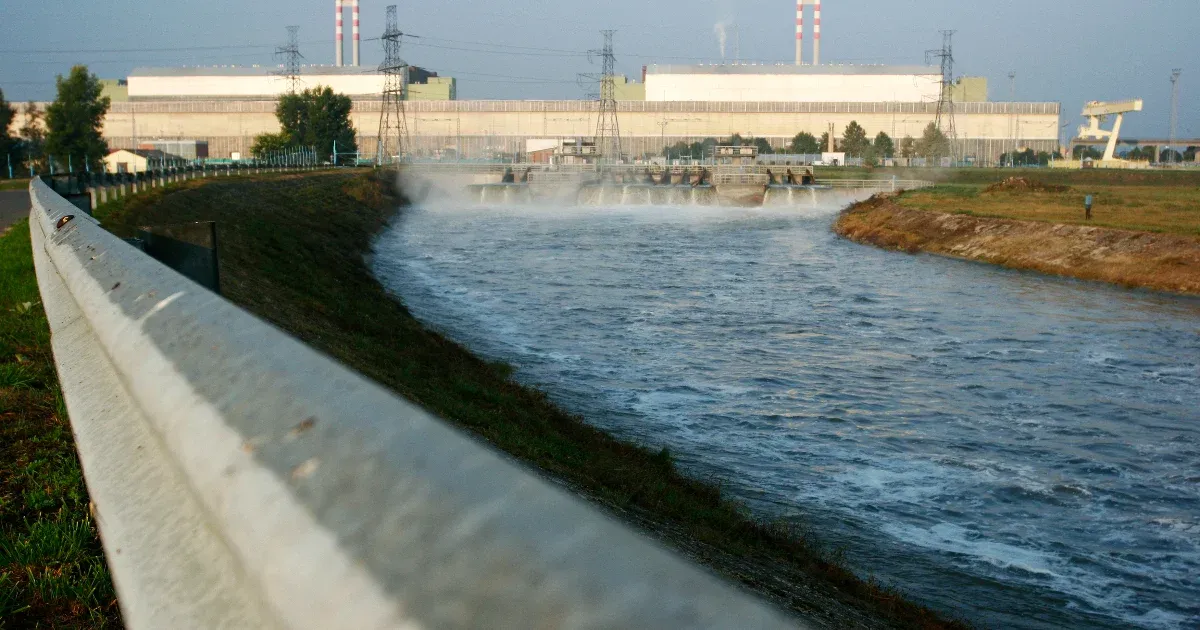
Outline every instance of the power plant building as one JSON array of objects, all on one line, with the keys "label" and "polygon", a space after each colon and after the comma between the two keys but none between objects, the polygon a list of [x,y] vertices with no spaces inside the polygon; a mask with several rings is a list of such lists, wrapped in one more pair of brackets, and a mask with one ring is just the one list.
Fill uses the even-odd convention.
[{"label": "power plant building", "polygon": [[[126,86],[128,99],[134,101],[194,100],[243,100],[276,99],[289,91],[290,83],[280,68],[255,66],[249,67],[226,67],[149,68],[136,69],[129,75]],[[378,99],[384,87],[384,74],[352,66],[302,66],[298,77],[301,88],[328,87],[355,100]],[[456,100],[456,80],[413,66],[409,71],[409,100]]]},{"label": "power plant building", "polygon": [[645,79],[646,100],[653,101],[788,102],[833,103],[898,102],[918,103],[938,100],[941,82],[940,68],[918,66],[798,65],[654,65],[647,68]]}]

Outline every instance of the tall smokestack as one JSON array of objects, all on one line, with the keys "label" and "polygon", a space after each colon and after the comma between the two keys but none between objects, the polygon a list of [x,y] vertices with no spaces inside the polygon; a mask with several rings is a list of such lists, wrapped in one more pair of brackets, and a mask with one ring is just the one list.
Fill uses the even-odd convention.
[{"label": "tall smokestack", "polygon": [[344,56],[343,33],[343,0],[335,0],[335,65],[340,67],[344,65],[343,54]]},{"label": "tall smokestack", "polygon": [[814,37],[813,60],[813,65],[819,65],[820,61],[821,27],[821,0],[815,0],[814,7]]},{"label": "tall smokestack", "polygon": [[353,65],[357,67],[360,65],[360,33],[359,29],[360,25],[359,16],[359,0],[350,0],[352,8],[353,50],[352,49]]},{"label": "tall smokestack", "polygon": [[804,11],[804,0],[797,0],[796,15],[796,44],[795,61],[796,65],[803,65],[803,33]]}]

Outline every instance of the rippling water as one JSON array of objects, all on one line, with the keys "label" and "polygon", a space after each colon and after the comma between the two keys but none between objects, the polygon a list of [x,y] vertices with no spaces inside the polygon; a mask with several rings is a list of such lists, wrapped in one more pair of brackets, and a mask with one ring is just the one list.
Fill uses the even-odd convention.
[{"label": "rippling water", "polygon": [[620,435],[670,449],[693,475],[713,475],[763,514],[799,515],[856,566],[930,604],[988,626],[1023,628],[1078,626],[1193,628],[1200,624],[1200,302],[1000,269],[979,264],[886,252],[840,240],[829,231],[837,203],[822,208],[758,210],[706,208],[434,208],[409,210],[377,243],[376,272],[418,316],[483,354],[513,363],[521,380],[544,388],[561,404]]}]

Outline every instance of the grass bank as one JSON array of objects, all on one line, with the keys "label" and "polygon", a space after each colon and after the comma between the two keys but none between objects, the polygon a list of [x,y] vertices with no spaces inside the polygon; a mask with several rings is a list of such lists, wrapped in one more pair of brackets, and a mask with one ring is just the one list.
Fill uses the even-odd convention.
[{"label": "grass bank", "polygon": [[1200,186],[1200,169],[1176,170],[1120,170],[1098,169],[1079,170],[1040,168],[927,168],[905,167],[882,168],[848,167],[816,167],[815,172],[817,179],[889,179],[894,176],[898,179],[925,180],[945,184],[988,186],[1009,177],[1020,177],[1036,180],[1048,184],[1074,186],[1110,185],[1117,186]]},{"label": "grass bank", "polygon": [[23,179],[4,179],[0,180],[0,191],[15,190],[24,190],[28,188],[30,179],[27,178]]},{"label": "grass bank", "polygon": [[[1082,279],[1200,296],[1200,188],[1192,185],[1094,185],[1067,179],[1068,184],[1045,185],[1027,180],[984,186],[980,184],[952,184],[894,195],[880,195],[850,208],[840,216],[833,229],[843,236],[859,242],[910,252],[927,252]],[[1082,205],[1085,194],[1093,194],[1096,200],[1091,221],[1085,218]]]},{"label": "grass bank", "polygon": [[118,608],[100,543],[88,509],[88,498],[54,367],[49,332],[34,273],[28,225],[24,220],[0,238],[0,628],[101,628],[121,626]]},{"label": "grass bank", "polygon": [[128,234],[138,225],[214,220],[219,223],[221,285],[226,297],[315,347],[540,470],[627,521],[785,607],[833,627],[964,628],[872,582],[859,579],[828,556],[795,524],[756,521],[743,507],[725,498],[717,486],[681,475],[667,451],[654,452],[613,438],[551,404],[544,393],[511,381],[509,367],[481,361],[460,346],[421,325],[374,280],[365,261],[375,237],[389,222],[402,201],[393,186],[363,174],[317,174],[192,181],[114,202],[97,211],[105,226],[119,234]]}]

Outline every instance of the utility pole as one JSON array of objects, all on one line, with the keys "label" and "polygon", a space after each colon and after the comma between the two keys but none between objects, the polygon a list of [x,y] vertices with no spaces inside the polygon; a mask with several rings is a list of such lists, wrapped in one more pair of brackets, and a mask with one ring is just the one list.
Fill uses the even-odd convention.
[{"label": "utility pole", "polygon": [[400,51],[403,34],[399,29],[396,5],[388,5],[386,11],[386,25],[382,40],[385,54],[385,58],[380,67],[385,79],[381,107],[382,105],[377,141],[376,166],[383,165],[391,155],[390,149],[394,137],[398,164],[409,147],[409,141],[405,105],[407,94],[408,65],[401,59]]},{"label": "utility pole", "polygon": [[587,75],[591,78],[598,78],[600,82],[599,105],[599,114],[596,129],[596,147],[599,163],[620,163],[622,155],[615,89],[615,57],[613,45],[614,30],[603,30],[604,45],[602,49],[589,51],[590,54],[598,54],[602,60],[602,72],[599,76]]},{"label": "utility pole", "polygon": [[660,128],[660,142],[663,146],[664,164],[666,161],[667,152],[666,150],[667,146],[665,143],[665,128],[669,125],[669,120],[664,118],[657,123]]},{"label": "utility pole", "polygon": [[1017,150],[1019,142],[1017,135],[1017,130],[1018,126],[1016,119],[1015,79],[1016,75],[1015,71],[1011,71],[1008,75],[1010,83],[1010,107],[1013,108],[1010,114],[1010,138],[1012,142],[1009,155],[1009,167],[1015,166],[1015,154]]},{"label": "utility pole", "polygon": [[1170,81],[1172,86],[1169,138],[1168,156],[1171,163],[1175,162],[1175,146],[1177,138],[1178,110],[1178,102],[1179,98],[1178,83],[1182,70],[1180,69],[1173,69]]},{"label": "utility pole", "polygon": [[287,44],[276,49],[276,56],[283,59],[284,67],[281,74],[288,83],[288,92],[293,95],[297,93],[300,82],[300,62],[303,57],[300,53],[298,35],[299,26],[287,26],[288,38]]},{"label": "utility pole", "polygon": [[935,125],[949,141],[951,161],[957,163],[958,159],[955,117],[953,101],[953,64],[954,60],[952,38],[956,31],[952,30],[941,30],[943,40],[942,49],[926,51],[927,63],[932,63],[933,58],[939,60],[942,74],[939,98],[935,120]]}]

